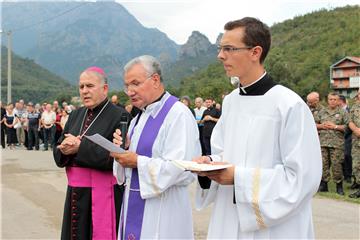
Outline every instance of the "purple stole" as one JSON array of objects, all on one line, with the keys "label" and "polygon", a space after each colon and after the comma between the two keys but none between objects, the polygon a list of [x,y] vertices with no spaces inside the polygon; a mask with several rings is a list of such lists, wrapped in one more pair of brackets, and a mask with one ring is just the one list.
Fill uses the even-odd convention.
[{"label": "purple stole", "polygon": [[[125,239],[136,240],[140,239],[145,204],[145,200],[141,198],[140,192],[139,181],[138,173],[137,168],[132,168],[132,174],[128,202],[127,215],[125,229]],[[152,149],[154,142],[163,123],[166,116],[171,108],[178,100],[175,96],[170,96],[166,101],[162,108],[156,117],[154,118],[150,116],[149,117],[144,127],[140,136],[136,151],[137,154],[149,157],[152,157]],[[134,127],[130,135],[131,139],[135,127]]]}]

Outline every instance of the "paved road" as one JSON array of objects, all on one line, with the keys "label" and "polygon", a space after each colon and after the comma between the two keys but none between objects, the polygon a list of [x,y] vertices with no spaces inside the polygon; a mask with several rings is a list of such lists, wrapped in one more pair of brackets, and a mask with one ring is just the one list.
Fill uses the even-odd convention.
[{"label": "paved road", "polygon": [[[1,200],[1,239],[59,239],[64,200],[65,196],[66,180],[63,169],[57,168],[53,161],[51,152],[16,150],[2,150],[1,155]],[[313,202],[315,230],[317,239],[360,239],[359,227],[360,205],[339,201],[321,198],[315,198]],[[194,211],[194,224],[197,239],[204,239],[206,236],[207,227],[211,209],[200,212]],[[194,185],[193,184],[190,189],[192,195],[194,191]]]}]

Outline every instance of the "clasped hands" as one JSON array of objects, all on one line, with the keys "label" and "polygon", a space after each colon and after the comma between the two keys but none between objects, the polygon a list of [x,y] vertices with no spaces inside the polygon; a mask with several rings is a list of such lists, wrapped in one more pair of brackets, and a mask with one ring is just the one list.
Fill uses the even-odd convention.
[{"label": "clasped hands", "polygon": [[203,119],[203,121],[213,121],[213,119],[210,115],[206,115]]},{"label": "clasped hands", "polygon": [[328,121],[327,121],[323,123],[322,124],[323,128],[325,129],[334,130],[336,128],[336,124],[332,122]]},{"label": "clasped hands", "polygon": [[[194,171],[193,172],[200,176],[205,176],[212,180],[217,182],[222,185],[233,185],[234,183],[234,177],[235,167],[233,164],[231,167],[219,170],[209,171],[200,171],[202,172]],[[211,164],[218,165],[216,164],[222,165],[226,163],[224,162],[212,162],[208,156],[201,156],[199,157],[193,158],[192,162],[193,161],[200,164]]]},{"label": "clasped hands", "polygon": [[[112,157],[121,165],[124,167],[129,168],[137,168],[137,159],[138,155],[134,152],[130,151],[126,151],[123,153],[119,153],[111,152],[110,155]],[[113,134],[113,143],[118,146],[120,147],[122,145],[123,141],[122,137],[121,136],[121,131],[117,128]],[[125,143],[125,149],[128,149],[130,144],[130,139],[128,135],[127,135]]]},{"label": "clasped hands", "polygon": [[71,134],[64,134],[65,138],[61,143],[61,144],[56,147],[65,155],[68,155],[77,153],[81,142],[80,136],[75,136]]}]

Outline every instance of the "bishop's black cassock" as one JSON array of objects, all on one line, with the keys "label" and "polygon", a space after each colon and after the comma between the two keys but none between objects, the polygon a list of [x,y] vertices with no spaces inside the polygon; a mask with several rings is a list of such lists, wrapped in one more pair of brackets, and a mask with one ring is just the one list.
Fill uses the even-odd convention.
[{"label": "bishop's black cassock", "polygon": [[[94,182],[91,176],[93,172],[100,175],[105,174],[109,180],[112,176],[113,166],[114,159],[109,156],[109,152],[85,138],[82,138],[78,153],[73,155],[63,155],[60,150],[55,147],[53,153],[55,161],[58,167],[66,167],[69,184],[67,190],[64,212],[61,239],[92,239],[94,234],[94,229],[97,223],[104,224],[103,218],[111,216],[101,216],[97,221],[93,218],[94,212],[94,188],[91,186],[74,186],[71,182],[69,175],[73,169],[78,170],[83,170],[90,173],[88,182]],[[80,135],[86,131],[85,135],[92,135],[98,133],[112,142],[114,129],[120,128],[120,122],[122,114],[127,113],[124,109],[114,105],[106,99],[100,104],[92,110],[83,107],[71,113],[60,138],[57,144],[58,146],[64,139],[64,134],[69,133],[75,136]],[[118,229],[123,190],[123,186],[119,186],[115,182],[110,185],[110,192],[112,197],[108,200],[110,204],[104,204],[108,207],[111,203],[116,208],[112,210],[114,220],[116,216],[116,227],[114,222],[112,227]],[[79,178],[79,174],[76,171],[72,173],[72,177]],[[99,232],[106,231],[98,228]],[[79,179],[79,181],[84,181],[84,179]],[[113,198],[114,204],[113,204],[111,198]],[[103,184],[101,180],[99,184]],[[103,197],[100,201],[104,201]],[[111,188],[114,188],[112,193]]]}]

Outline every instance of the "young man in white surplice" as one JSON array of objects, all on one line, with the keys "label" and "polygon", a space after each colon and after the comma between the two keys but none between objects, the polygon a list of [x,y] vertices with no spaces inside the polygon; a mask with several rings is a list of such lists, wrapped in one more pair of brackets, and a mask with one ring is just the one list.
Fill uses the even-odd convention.
[{"label": "young man in white surplice", "polygon": [[218,48],[219,52],[218,57],[223,64],[228,77],[238,77],[240,81],[240,86],[225,97],[223,103],[222,114],[213,131],[211,139],[212,156],[197,157],[193,160],[199,163],[208,163],[212,161],[221,161],[230,163],[234,166],[222,170],[199,173],[199,184],[196,199],[197,208],[201,209],[213,202],[214,204],[208,232],[208,238],[215,239],[261,239],[308,239],[314,237],[312,218],[311,200],[318,188],[320,182],[322,169],[320,145],[314,121],[309,109],[303,100],[294,92],[280,85],[275,84],[264,68],[263,63],[270,48],[271,39],[269,28],[259,20],[247,17],[240,20],[230,22],[225,25],[225,31]]}]

